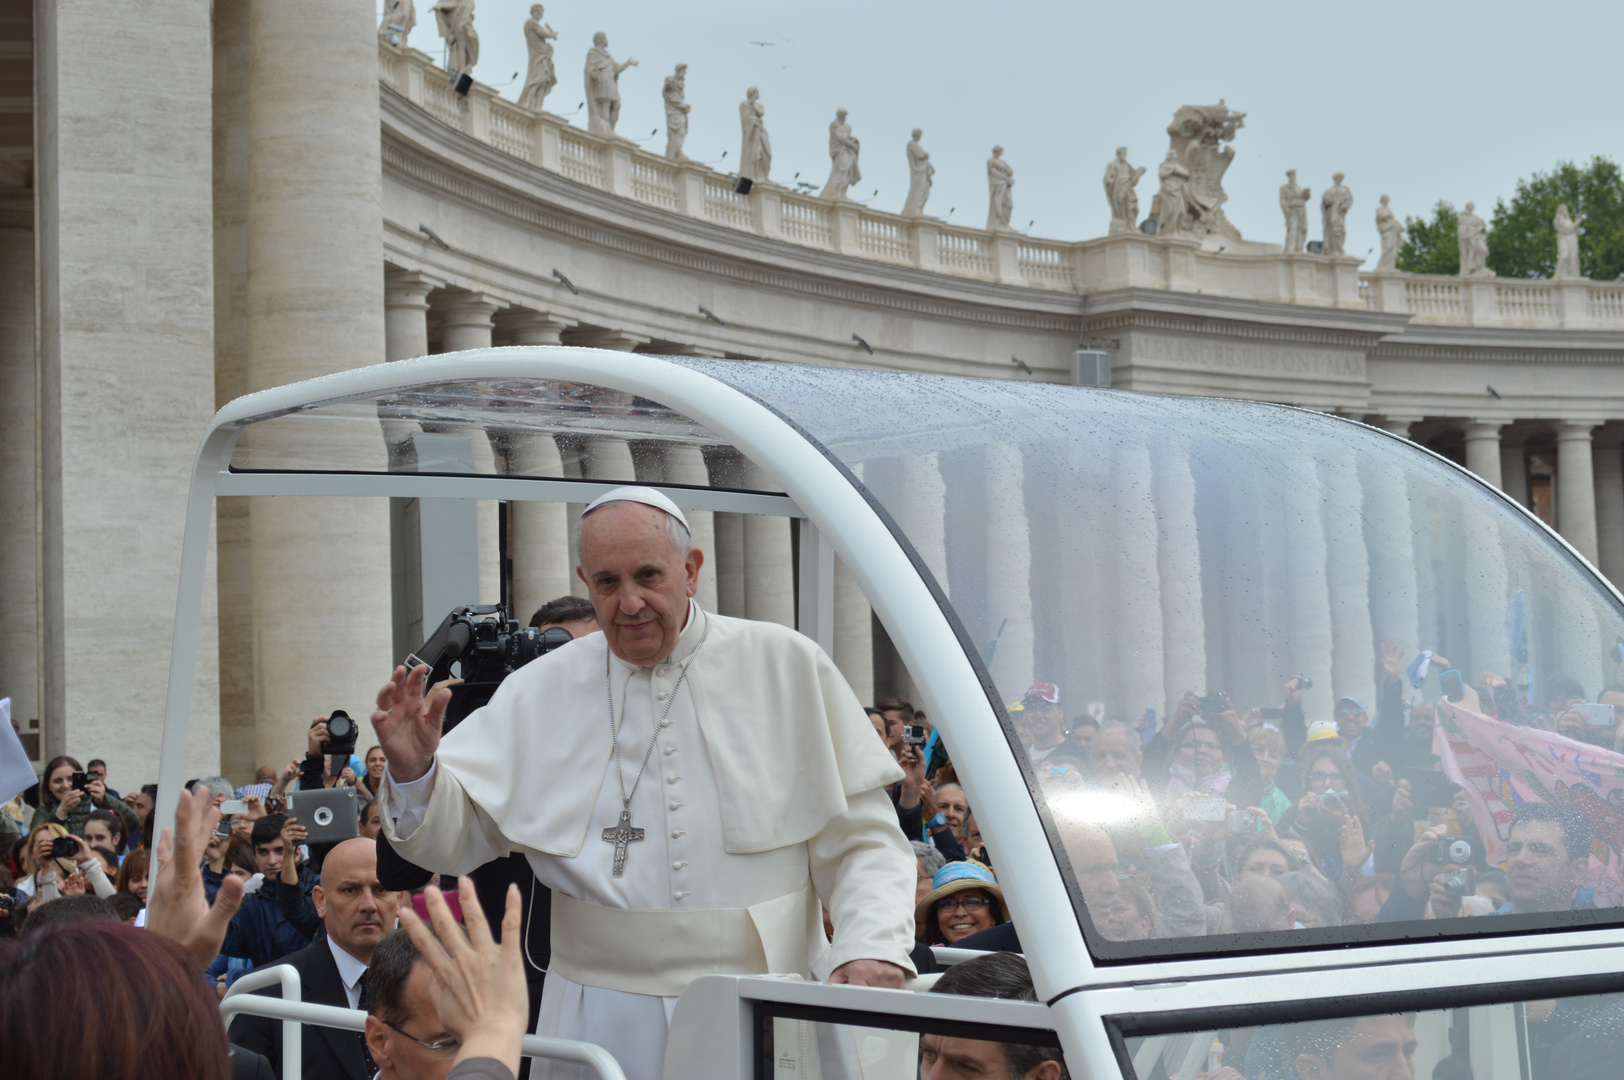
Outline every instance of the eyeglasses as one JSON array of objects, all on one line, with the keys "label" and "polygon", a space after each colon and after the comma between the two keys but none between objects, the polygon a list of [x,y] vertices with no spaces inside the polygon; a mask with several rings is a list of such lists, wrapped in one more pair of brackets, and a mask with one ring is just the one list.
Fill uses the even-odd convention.
[{"label": "eyeglasses", "polygon": [[961,906],[965,911],[972,913],[977,912],[991,905],[992,901],[988,898],[983,896],[964,896],[960,895],[942,898],[936,902],[935,907],[936,912],[947,912]]},{"label": "eyeglasses", "polygon": [[396,1024],[387,1020],[382,1020],[385,1025],[433,1053],[444,1055],[453,1054],[460,1048],[460,1041],[454,1037],[439,1040],[431,1043],[418,1038],[407,1032]]},{"label": "eyeglasses", "polygon": [[1310,785],[1319,784],[1341,783],[1343,778],[1341,772],[1328,772],[1316,771],[1309,774],[1308,781]]}]

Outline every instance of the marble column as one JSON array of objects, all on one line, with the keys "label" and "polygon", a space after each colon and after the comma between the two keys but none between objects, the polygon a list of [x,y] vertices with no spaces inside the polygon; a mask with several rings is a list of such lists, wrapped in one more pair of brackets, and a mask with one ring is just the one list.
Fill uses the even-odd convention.
[{"label": "marble column", "polygon": [[1378,419],[1377,425],[1384,430],[1401,437],[1408,438],[1412,426],[1422,418],[1418,416],[1391,416]]},{"label": "marble column", "polygon": [[874,691],[874,652],[872,607],[845,565],[837,556],[835,560],[834,603],[834,662],[863,704],[872,704],[876,699]]},{"label": "marble column", "polygon": [[1609,431],[1608,436],[1596,438],[1594,454],[1594,476],[1596,497],[1599,568],[1615,584],[1624,583],[1624,463],[1617,433]]},{"label": "marble column", "polygon": [[561,333],[576,325],[575,321],[551,313],[517,309],[511,309],[495,318],[507,345],[559,345]]},{"label": "marble column", "polygon": [[[369,0],[345,0],[329,4],[249,4],[247,363],[249,389],[259,389],[377,363],[385,356],[381,183],[375,9]],[[250,505],[251,566],[253,579],[256,761],[281,762],[302,745],[310,717],[340,707],[364,716],[393,657],[388,503],[381,499],[254,499]],[[328,642],[324,663],[310,663],[312,640]]]},{"label": "marble column", "polygon": [[1556,506],[1559,531],[1573,547],[1593,563],[1598,560],[1597,526],[1597,509],[1592,452],[1592,431],[1597,425],[1594,421],[1564,420],[1557,426],[1557,491]]},{"label": "marble column", "polygon": [[[1141,443],[1121,446],[1112,462],[1112,474],[1117,486],[1111,504],[1115,527],[1116,605],[1113,621],[1117,668],[1121,690],[1120,715],[1137,718],[1148,705],[1162,711],[1187,688],[1204,692],[1204,671],[1199,682],[1177,687],[1165,686],[1163,602],[1158,557],[1158,510],[1153,500],[1154,485],[1149,451]],[[1019,694],[1024,687],[1009,686],[1009,695]]]},{"label": "marble column", "polygon": [[394,361],[428,355],[427,316],[430,307],[428,294],[445,283],[418,271],[394,269],[385,271],[384,304],[385,326],[385,360]]},{"label": "marble column", "polygon": [[[1404,470],[1386,456],[1370,456],[1360,464],[1364,512],[1364,538],[1369,578],[1370,615],[1374,640],[1393,644],[1409,659],[1417,653],[1423,640],[1420,624],[1415,539],[1411,516],[1412,505]],[[1423,636],[1427,647],[1434,645],[1434,631],[1429,631]]]},{"label": "marble column", "polygon": [[[158,762],[189,480],[200,436],[215,409],[212,181],[213,6],[203,0],[174,0],[137,9],[59,2],[8,5],[6,67],[13,139],[33,128],[32,190],[5,193],[25,198],[38,265],[4,304],[37,303],[33,393],[18,395],[19,383],[0,384],[0,396],[32,413],[24,427],[0,437],[35,437],[37,489],[28,499],[29,551],[37,561],[38,706],[45,755],[106,756],[113,785],[123,791],[159,775]],[[183,761],[160,777],[171,800],[181,780],[219,767],[216,568],[211,541],[205,577],[189,734]],[[378,145],[376,44],[368,43],[374,144]],[[333,617],[353,630],[356,615],[340,608]],[[375,276],[379,252],[367,255]]]},{"label": "marble column", "polygon": [[[745,617],[745,595],[743,515],[723,512],[713,514],[715,534],[717,581],[717,610],[722,614],[734,617]],[[713,449],[705,454],[708,472],[712,485],[721,488],[742,488],[746,482],[744,460],[733,449]]]},{"label": "marble column", "polygon": [[[745,614],[747,618],[795,627],[795,602],[790,519],[782,516],[749,514],[743,516]],[[782,490],[755,463],[747,463],[745,473],[745,487],[752,491],[775,492]]]},{"label": "marble column", "polygon": [[1170,445],[1156,465],[1155,500],[1157,523],[1157,560],[1161,607],[1164,701],[1156,703],[1159,715],[1167,715],[1185,688],[1204,689],[1208,682],[1199,534],[1196,522],[1196,487],[1190,466],[1188,448]]},{"label": "marble column", "polygon": [[[713,512],[689,509],[683,513],[690,523],[692,543],[704,553],[704,560],[701,567],[696,598],[705,611],[719,612],[715,516]],[[710,479],[702,451],[698,446],[665,444],[662,455],[662,481],[672,484],[699,487],[710,487]]]},{"label": "marble column", "polygon": [[1025,471],[1023,454],[1017,445],[995,444],[984,447],[982,504],[986,507],[986,569],[985,592],[989,638],[1007,618],[991,667],[991,674],[1001,695],[1014,702],[1033,681],[1034,639],[1031,587],[1031,540],[1025,505]]},{"label": "marble column", "polygon": [[[514,616],[523,624],[542,603],[573,593],[577,582],[571,552],[569,503],[516,501],[510,504],[509,554],[512,562]],[[531,431],[510,432],[506,441],[509,469],[516,475],[562,478],[565,474],[558,441],[548,435]],[[511,310],[497,317],[499,327],[510,345],[558,345],[561,332],[574,323],[545,312]]]},{"label": "marble column", "polygon": [[36,408],[34,238],[31,212],[6,209],[0,215],[0,385],[6,389],[0,396],[0,596],[6,599],[0,606],[0,686],[12,699],[12,715],[24,730],[31,730],[40,713],[39,683],[40,623],[36,529],[38,505]]},{"label": "marble column", "polygon": [[1500,440],[1500,431],[1504,424],[1498,421],[1474,420],[1466,424],[1464,431],[1466,467],[1484,481],[1496,487],[1502,487],[1502,460]]},{"label": "marble column", "polygon": [[1312,460],[1293,459],[1285,463],[1280,477],[1286,557],[1286,607],[1290,674],[1306,674],[1313,679],[1313,687],[1304,693],[1303,704],[1307,720],[1331,719],[1334,700],[1342,692],[1334,687],[1334,640],[1328,576],[1326,536],[1322,516],[1324,501],[1321,484]]},{"label": "marble column", "polygon": [[[434,307],[440,318],[442,352],[455,352],[492,347],[493,315],[506,305],[498,299],[483,293],[466,292],[449,295]],[[494,604],[499,602],[501,594],[502,551],[500,541],[500,504],[494,500],[477,500],[479,564],[479,604]],[[471,430],[470,435],[476,471],[482,475],[495,475],[497,471],[490,434]]]},{"label": "marble column", "polygon": [[1525,507],[1529,505],[1526,449],[1525,442],[1526,436],[1513,431],[1509,436],[1503,432],[1500,443],[1501,461],[1501,488],[1510,499]]}]

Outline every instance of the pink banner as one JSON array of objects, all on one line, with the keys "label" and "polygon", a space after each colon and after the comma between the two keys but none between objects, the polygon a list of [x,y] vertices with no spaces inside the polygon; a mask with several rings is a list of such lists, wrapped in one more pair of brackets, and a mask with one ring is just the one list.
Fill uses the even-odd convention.
[{"label": "pink banner", "polygon": [[1433,747],[1450,779],[1467,789],[1472,816],[1485,843],[1488,864],[1501,865],[1513,813],[1522,802],[1553,802],[1567,806],[1590,824],[1594,835],[1588,884],[1597,890],[1596,907],[1624,906],[1621,864],[1624,860],[1624,754],[1535,728],[1512,725],[1439,700]]}]

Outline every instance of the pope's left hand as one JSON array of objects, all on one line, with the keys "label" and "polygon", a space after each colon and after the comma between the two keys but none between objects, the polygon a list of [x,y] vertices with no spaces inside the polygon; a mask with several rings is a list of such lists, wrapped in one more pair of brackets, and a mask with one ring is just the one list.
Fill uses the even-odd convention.
[{"label": "pope's left hand", "polygon": [[906,972],[901,966],[889,962],[869,959],[861,959],[847,962],[836,969],[829,977],[828,983],[896,989],[903,989]]}]

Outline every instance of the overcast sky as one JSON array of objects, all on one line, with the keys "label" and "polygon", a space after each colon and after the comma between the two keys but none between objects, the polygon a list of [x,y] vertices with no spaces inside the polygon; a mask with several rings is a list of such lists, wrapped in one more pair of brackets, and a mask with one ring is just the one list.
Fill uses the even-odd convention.
[{"label": "overcast sky", "polygon": [[[582,66],[594,31],[606,31],[614,58],[640,61],[620,77],[623,106],[618,132],[662,153],[665,145],[661,84],[677,62],[688,63],[689,155],[729,172],[740,152],[739,103],[749,85],[759,86],[774,151],[772,179],[788,184],[795,173],[821,188],[829,170],[827,131],[836,107],[845,107],[862,147],[862,180],[850,194],[880,209],[899,211],[908,186],[904,144],[918,126],[937,173],[927,212],[961,224],[985,225],[987,198],[984,163],[994,142],[1001,144],[1016,173],[1014,225],[1037,236],[1069,240],[1103,236],[1110,220],[1100,178],[1117,145],[1148,172],[1138,187],[1142,215],[1147,217],[1172,115],[1180,105],[1226,102],[1247,115],[1225,183],[1228,216],[1248,239],[1279,243],[1284,233],[1277,192],[1288,167],[1314,192],[1309,237],[1319,239],[1318,197],[1338,170],[1355,197],[1346,250],[1361,257],[1378,245],[1372,214],[1384,192],[1400,216],[1425,215],[1439,198],[1475,202],[1484,217],[1530,173],[1600,154],[1624,160],[1624,123],[1619,116],[1624,4],[1482,0],[1469,4],[1419,0],[1329,4],[1159,0],[1155,4],[843,0],[793,5],[772,0],[623,0],[601,3],[549,2],[544,19],[555,31],[559,81],[545,107],[584,127]],[[482,44],[475,77],[514,99],[522,88],[529,0],[478,0],[476,23]],[[411,45],[443,59],[429,0],[419,0]]]}]

